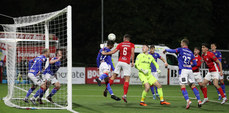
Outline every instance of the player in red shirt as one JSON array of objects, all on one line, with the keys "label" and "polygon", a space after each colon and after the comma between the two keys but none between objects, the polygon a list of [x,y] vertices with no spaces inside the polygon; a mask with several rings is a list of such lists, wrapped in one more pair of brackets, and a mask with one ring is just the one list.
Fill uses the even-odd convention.
[{"label": "player in red shirt", "polygon": [[[211,46],[211,52],[214,53],[215,57],[216,56],[221,63],[222,61],[222,56],[221,52],[216,50],[217,47],[215,43],[212,43]],[[219,77],[220,85],[223,90],[225,97],[226,95],[225,87],[224,80],[224,75],[223,75]],[[217,91],[219,97],[218,100],[221,100],[221,96],[218,90]]]},{"label": "player in red shirt", "polygon": [[[123,38],[123,42],[117,45],[116,49],[115,49],[111,51],[106,53],[103,50],[102,54],[106,55],[110,54],[114,54],[115,53],[119,50],[120,54],[118,62],[116,66],[113,74],[109,81],[109,84],[112,85],[114,80],[117,76],[119,73],[120,75],[120,70],[122,69],[125,81],[124,83],[123,90],[124,88],[124,93],[122,97],[123,101],[127,103],[126,95],[128,91],[130,77],[131,71],[131,66],[132,66],[133,68],[134,64],[134,48],[135,50],[134,44],[130,42],[130,40],[131,36],[127,34],[125,34]],[[132,60],[132,62],[130,67],[130,60]]]},{"label": "player in red shirt", "polygon": [[[219,85],[218,83],[219,79],[220,78],[218,77],[223,75],[222,69],[222,65],[221,63],[213,53],[208,51],[208,45],[205,43],[203,43],[202,46],[202,57],[209,69],[209,71],[205,77],[203,83],[203,85],[206,89],[207,83],[211,80],[213,80],[213,83],[216,88],[217,88],[221,95],[221,96],[223,99],[221,103],[222,104],[227,103],[225,102],[229,99],[226,98],[222,89]],[[203,104],[207,102],[208,100],[208,98],[204,98],[203,102],[201,103]],[[219,65],[216,64],[218,63]],[[219,72],[220,69],[220,74]]]},{"label": "player in red shirt", "polygon": [[202,63],[202,59],[200,55],[199,56],[200,50],[198,47],[195,47],[194,50],[194,58],[195,56],[194,60],[196,60],[197,64],[196,66],[192,67],[194,77],[196,82],[198,82],[199,85],[201,90],[202,90],[202,92],[204,96],[204,98],[207,98],[207,88],[203,86],[203,82],[202,84],[203,80],[203,78],[200,74],[199,69]]}]

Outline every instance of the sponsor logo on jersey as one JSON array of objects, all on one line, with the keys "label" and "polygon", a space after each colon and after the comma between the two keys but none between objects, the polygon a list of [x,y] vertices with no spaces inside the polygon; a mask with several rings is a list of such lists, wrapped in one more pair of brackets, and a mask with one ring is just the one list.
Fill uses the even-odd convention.
[{"label": "sponsor logo on jersey", "polygon": [[122,57],[123,60],[127,60],[127,58],[126,57]]}]

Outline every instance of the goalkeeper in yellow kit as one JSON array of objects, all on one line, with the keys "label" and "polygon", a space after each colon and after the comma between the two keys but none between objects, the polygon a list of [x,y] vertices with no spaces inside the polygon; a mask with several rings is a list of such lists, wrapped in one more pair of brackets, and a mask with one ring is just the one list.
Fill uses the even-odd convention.
[{"label": "goalkeeper in yellow kit", "polygon": [[136,59],[135,66],[139,71],[139,77],[143,84],[145,88],[142,93],[142,96],[140,104],[142,106],[147,106],[144,101],[147,94],[149,90],[151,85],[156,85],[154,86],[158,87],[158,92],[160,99],[160,103],[161,105],[165,104],[168,105],[171,103],[166,102],[163,97],[163,93],[161,84],[157,81],[157,80],[151,73],[151,69],[150,64],[152,63],[154,64],[156,68],[158,73],[160,73],[159,66],[155,60],[152,56],[153,55],[148,54],[149,47],[147,46],[149,45],[143,45],[142,49],[143,53],[139,54]]}]

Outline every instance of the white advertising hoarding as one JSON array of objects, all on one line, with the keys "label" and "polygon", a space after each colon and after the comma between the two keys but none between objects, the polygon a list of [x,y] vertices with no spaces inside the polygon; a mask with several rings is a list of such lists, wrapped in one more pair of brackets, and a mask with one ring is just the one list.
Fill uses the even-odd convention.
[{"label": "white advertising hoarding", "polygon": [[[85,67],[72,67],[72,84],[85,84]],[[66,84],[67,82],[67,69],[66,67],[62,67],[58,70],[57,75],[58,81],[62,84]]]}]

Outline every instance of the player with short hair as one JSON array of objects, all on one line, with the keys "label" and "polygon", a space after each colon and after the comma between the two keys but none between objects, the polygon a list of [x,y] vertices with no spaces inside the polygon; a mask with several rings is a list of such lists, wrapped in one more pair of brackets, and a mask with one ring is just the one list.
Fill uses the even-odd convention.
[{"label": "player with short hair", "polygon": [[41,53],[43,55],[37,56],[39,57],[34,58],[34,62],[32,66],[31,65],[30,69],[28,73],[28,76],[32,82],[33,84],[32,86],[27,93],[26,98],[25,96],[24,101],[28,103],[28,98],[29,96],[37,86],[40,86],[40,88],[32,98],[30,98],[30,101],[35,105],[36,105],[35,100],[36,97],[43,93],[46,89],[46,81],[41,79],[39,75],[39,74],[43,73],[43,70],[45,66],[46,60],[47,62],[47,57],[49,57],[50,53],[49,49],[43,49]]},{"label": "player with short hair", "polygon": [[[202,107],[201,106],[202,101],[201,103],[199,92],[195,85],[195,81],[192,69],[192,67],[196,65],[196,60],[194,60],[194,56],[191,50],[188,49],[188,45],[189,43],[188,39],[183,39],[181,42],[181,48],[173,49],[165,49],[164,53],[167,52],[174,53],[178,53],[178,57],[179,69],[179,85],[180,83],[182,93],[184,97],[187,102],[186,107],[186,109],[188,109],[190,108],[190,104],[192,103],[189,98],[188,93],[186,89],[185,83],[186,84],[188,83],[192,89],[198,101],[198,107]],[[193,62],[193,64],[190,63]]]},{"label": "player with short hair", "polygon": [[198,47],[194,47],[194,58],[195,56],[194,60],[196,60],[197,64],[196,66],[192,67],[194,77],[196,82],[198,82],[199,85],[202,92],[204,96],[204,98],[207,98],[207,91],[206,93],[207,89],[206,87],[203,87],[203,83],[201,82],[203,82],[203,78],[200,73],[199,70],[200,67],[202,63],[202,59],[200,55],[199,56],[200,50]]},{"label": "player with short hair", "polygon": [[[222,61],[222,56],[221,52],[216,50],[217,47],[215,43],[212,43],[211,46],[211,52],[214,53],[214,54],[218,59],[221,63]],[[219,77],[220,85],[223,91],[225,96],[226,96],[225,88],[224,79],[224,75],[223,75]],[[218,100],[221,100],[221,96],[217,88],[216,87],[217,91],[219,97]],[[217,65],[219,65],[218,63]]]},{"label": "player with short hair", "polygon": [[[48,66],[43,73],[44,79],[47,80],[47,88],[46,88],[47,90],[50,85],[51,84],[55,86],[52,90],[50,94],[46,97],[47,99],[48,100],[53,103],[54,103],[52,99],[52,96],[56,94],[55,93],[59,90],[61,86],[58,80],[57,81],[57,76],[56,74],[59,69],[61,65],[61,61],[60,61],[62,57],[62,51],[59,49],[57,49],[55,55],[56,53],[56,57],[51,58],[50,62],[49,60],[49,64]],[[44,93],[45,95],[46,90],[41,94],[40,94],[39,98],[36,100],[41,104],[43,104],[42,99]]]},{"label": "player with short hair", "polygon": [[148,45],[143,45],[142,50],[143,53],[139,54],[136,59],[135,66],[139,71],[139,77],[143,84],[145,88],[142,93],[142,96],[140,104],[142,106],[147,106],[147,105],[144,101],[149,90],[151,85],[156,85],[154,86],[158,87],[158,91],[160,98],[160,103],[161,105],[166,104],[171,104],[169,103],[164,101],[162,87],[156,78],[152,75],[151,70],[151,63],[153,63],[155,67],[157,72],[160,73],[159,66],[153,57],[148,52],[149,48]]},{"label": "player with short hair", "polygon": [[106,98],[107,94],[107,89],[110,94],[112,99],[117,100],[115,101],[120,101],[121,99],[119,97],[115,96],[110,86],[110,84],[108,84],[109,75],[107,74],[109,74],[111,69],[114,70],[115,70],[115,69],[112,62],[111,55],[104,55],[100,52],[104,51],[107,52],[111,51],[111,50],[114,46],[114,42],[112,41],[108,41],[107,43],[107,47],[105,47],[99,50],[99,52],[97,56],[97,67],[99,68],[99,72],[100,76],[99,78],[96,78],[96,80],[99,86],[101,86],[101,80],[105,80],[106,84],[106,88],[104,92],[104,95]]},{"label": "player with short hair", "polygon": [[[226,98],[222,89],[219,85],[218,83],[219,77],[223,75],[222,69],[222,65],[221,63],[213,53],[208,51],[208,44],[204,43],[202,45],[202,57],[208,67],[209,71],[205,77],[203,82],[203,86],[206,87],[207,87],[208,82],[211,80],[213,80],[213,83],[216,88],[217,88],[221,95],[223,99],[221,103],[222,104],[227,103],[225,102],[229,100]],[[203,104],[207,102],[208,102],[208,98],[204,98],[203,102],[201,103]],[[218,63],[219,65],[216,64]]]},{"label": "player with short hair", "polygon": [[[160,54],[155,52],[155,47],[156,46],[152,45],[151,44],[149,54],[152,55],[156,62],[157,62],[157,59],[159,59],[163,61],[165,63],[165,67],[169,66],[168,65],[167,61],[162,57],[161,58]],[[156,96],[159,97],[158,93],[157,88],[156,86],[152,85],[151,84],[150,88],[153,95],[153,99],[156,99]],[[152,62],[151,65],[151,74],[158,80],[159,80],[157,71],[155,66]],[[155,95],[154,88],[155,87],[156,93]]]},{"label": "player with short hair", "polygon": [[[125,80],[123,88],[124,89],[124,93],[122,97],[123,101],[127,103],[127,99],[126,96],[128,91],[130,76],[131,72],[131,66],[134,66],[134,52],[135,46],[134,44],[130,42],[131,36],[129,34],[125,34],[123,37],[123,42],[119,44],[118,45],[115,49],[107,53],[103,51],[102,54],[105,55],[113,54],[117,52],[119,49],[120,54],[118,62],[116,66],[113,74],[111,78],[110,79],[108,84],[112,85],[114,80],[120,72],[122,68],[123,71],[124,77]],[[130,67],[129,63],[130,65],[130,60],[132,60],[132,62]]]}]

